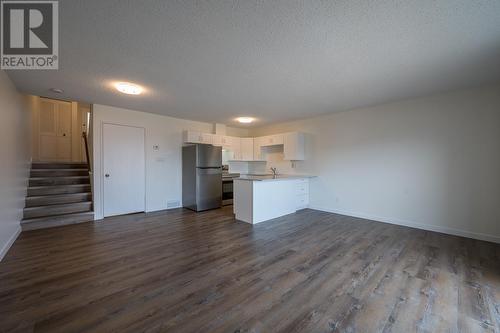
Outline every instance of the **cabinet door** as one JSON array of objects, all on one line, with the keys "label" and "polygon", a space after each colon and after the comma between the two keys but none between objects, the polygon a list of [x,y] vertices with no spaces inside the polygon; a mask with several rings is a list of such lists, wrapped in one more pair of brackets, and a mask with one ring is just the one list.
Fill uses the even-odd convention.
[{"label": "cabinet door", "polygon": [[307,179],[300,179],[295,182],[296,184],[296,209],[298,210],[303,209],[308,207],[309,203],[309,180]]},{"label": "cabinet door", "polygon": [[258,138],[261,146],[267,146],[280,145],[284,144],[284,136],[281,134],[276,134],[278,135],[273,135],[261,137]]},{"label": "cabinet door", "polygon": [[225,141],[224,136],[218,135],[212,135],[212,144],[215,146],[224,146],[223,144]]},{"label": "cabinet door", "polygon": [[270,139],[271,145],[280,145],[284,144],[284,135],[280,134],[276,134],[278,135],[274,135],[270,136]]},{"label": "cabinet door", "polygon": [[241,138],[241,160],[243,160],[250,161],[254,159],[254,139],[252,138]]},{"label": "cabinet door", "polygon": [[208,144],[212,144],[213,140],[213,135],[208,133],[201,133],[200,136],[201,143]]},{"label": "cabinet door", "polygon": [[187,143],[201,143],[201,134],[200,132],[192,131],[186,131],[184,135],[184,142]]},{"label": "cabinet door", "polygon": [[227,137],[225,138],[229,140],[228,141],[224,147],[228,147],[226,148],[234,153],[234,155],[233,155],[235,160],[240,160],[242,159],[241,154],[241,139],[236,137]]},{"label": "cabinet door", "polygon": [[236,151],[235,146],[236,143],[238,143],[238,149],[236,150],[239,150],[239,138],[235,137],[227,136],[222,136],[221,139],[221,146],[225,148],[232,151]]},{"label": "cabinet door", "polygon": [[263,141],[264,143],[266,138],[264,137],[254,138],[254,160],[262,160],[263,158],[262,147],[264,146],[263,143]]},{"label": "cabinet door", "polygon": [[303,133],[292,132],[284,134],[284,160],[305,160],[305,146],[304,137]]}]

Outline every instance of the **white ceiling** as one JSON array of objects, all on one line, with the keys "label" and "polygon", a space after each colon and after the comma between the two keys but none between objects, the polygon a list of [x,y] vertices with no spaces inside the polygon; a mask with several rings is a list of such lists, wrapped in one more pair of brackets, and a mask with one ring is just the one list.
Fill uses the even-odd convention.
[{"label": "white ceiling", "polygon": [[[208,1],[180,0],[176,1],[98,0],[60,0],[60,69],[55,71],[10,71],[9,75],[20,90],[27,93],[116,106],[196,120],[231,124],[234,117],[242,115],[256,116],[259,120],[256,126],[273,122],[302,118],[431,93],[500,81],[500,0],[368,0],[360,1],[274,0]],[[141,97],[124,96],[110,88],[109,83],[114,80],[132,81],[144,85],[149,91]],[[64,89],[64,95],[55,95],[48,90],[53,87]]]}]

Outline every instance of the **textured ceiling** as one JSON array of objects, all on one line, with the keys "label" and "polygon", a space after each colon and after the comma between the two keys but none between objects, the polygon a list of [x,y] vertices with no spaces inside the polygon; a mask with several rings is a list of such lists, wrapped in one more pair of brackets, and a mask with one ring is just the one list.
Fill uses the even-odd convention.
[{"label": "textured ceiling", "polygon": [[[21,92],[116,106],[196,120],[231,124],[234,117],[241,115],[255,116],[260,120],[254,126],[339,111],[437,92],[500,81],[500,0],[412,0],[316,1],[277,0],[205,1],[181,0],[177,1],[97,0],[62,0],[60,4],[60,69],[56,71],[9,71],[9,75]],[[144,96],[136,97],[124,96],[110,88],[109,83],[115,80],[131,81],[144,85],[148,90]],[[52,87],[64,88],[64,95],[55,95],[48,90]]]}]

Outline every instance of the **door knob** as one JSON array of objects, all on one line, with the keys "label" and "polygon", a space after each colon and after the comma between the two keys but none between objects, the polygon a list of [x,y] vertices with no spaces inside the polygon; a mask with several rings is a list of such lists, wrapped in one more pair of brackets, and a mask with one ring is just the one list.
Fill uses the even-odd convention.
[{"label": "door knob", "polygon": [[109,174],[105,174],[105,177],[108,178],[109,178],[110,175]]}]

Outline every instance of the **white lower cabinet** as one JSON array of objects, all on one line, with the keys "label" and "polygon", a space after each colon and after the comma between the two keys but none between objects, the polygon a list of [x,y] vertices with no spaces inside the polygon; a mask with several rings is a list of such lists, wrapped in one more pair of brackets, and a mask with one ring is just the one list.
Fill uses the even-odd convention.
[{"label": "white lower cabinet", "polygon": [[308,207],[309,203],[309,178],[272,179],[260,180],[236,179],[234,180],[234,203],[233,207],[236,218],[238,220],[253,224],[258,223],[289,214]]},{"label": "white lower cabinet", "polygon": [[297,210],[307,208],[309,204],[309,179],[305,178],[304,179],[300,179],[296,181],[295,190],[296,206]]}]

